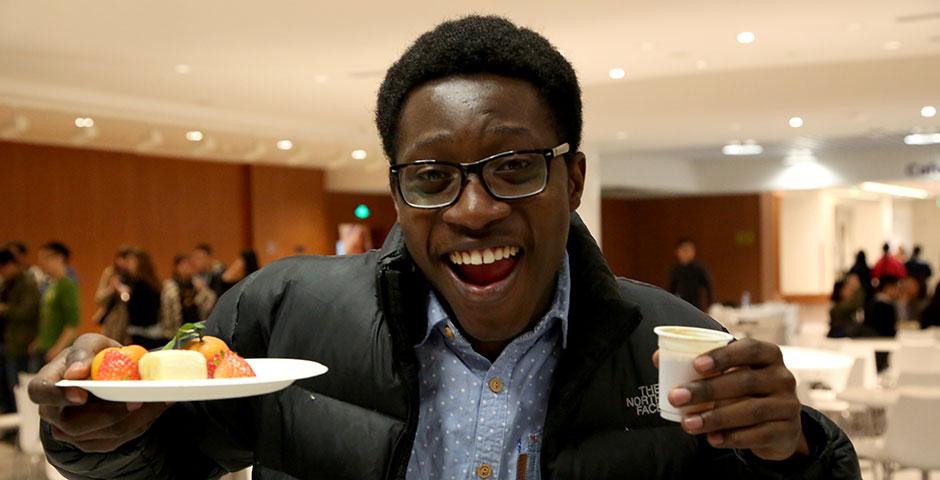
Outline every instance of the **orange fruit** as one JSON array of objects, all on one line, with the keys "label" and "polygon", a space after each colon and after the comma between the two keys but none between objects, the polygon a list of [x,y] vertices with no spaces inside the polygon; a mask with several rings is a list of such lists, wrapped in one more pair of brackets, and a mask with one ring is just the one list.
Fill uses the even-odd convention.
[{"label": "orange fruit", "polygon": [[204,336],[200,339],[195,339],[187,343],[182,349],[195,351],[201,354],[206,358],[207,366],[211,371],[214,366],[213,361],[214,357],[218,361],[219,357],[224,356],[224,352],[228,351],[229,348],[224,341],[216,337],[210,336]]}]

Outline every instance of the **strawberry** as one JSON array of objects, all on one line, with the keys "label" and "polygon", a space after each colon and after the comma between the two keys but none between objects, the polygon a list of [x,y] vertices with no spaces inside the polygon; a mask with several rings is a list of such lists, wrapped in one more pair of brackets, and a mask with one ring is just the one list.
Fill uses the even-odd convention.
[{"label": "strawberry", "polygon": [[98,368],[95,380],[140,380],[140,376],[137,362],[129,356],[122,353],[119,349],[115,348],[105,352]]},{"label": "strawberry", "polygon": [[227,351],[223,356],[220,363],[215,368],[213,378],[229,378],[254,377],[255,373],[245,359],[231,351]]}]

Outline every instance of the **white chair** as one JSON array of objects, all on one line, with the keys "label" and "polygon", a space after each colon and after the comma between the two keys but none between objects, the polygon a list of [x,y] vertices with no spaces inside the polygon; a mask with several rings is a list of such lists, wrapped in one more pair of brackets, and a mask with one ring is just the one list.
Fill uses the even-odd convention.
[{"label": "white chair", "polygon": [[905,388],[900,391],[898,403],[888,410],[886,432],[884,438],[869,442],[856,442],[855,446],[860,457],[876,460],[882,462],[886,478],[890,480],[896,470],[906,468],[915,468],[921,470],[924,479],[929,479],[930,470],[940,470],[940,429],[932,427],[940,424],[940,390],[933,388]]},{"label": "white chair", "polygon": [[855,362],[850,372],[847,387],[858,387],[872,389],[878,387],[878,381],[876,365],[875,352],[870,346],[857,344],[850,341],[846,341],[839,344],[839,352],[855,357]]},{"label": "white chair", "polygon": [[904,372],[940,371],[940,348],[936,347],[933,343],[926,343],[918,342],[914,343],[902,342],[896,352],[892,353],[890,362],[892,370],[897,374]]}]

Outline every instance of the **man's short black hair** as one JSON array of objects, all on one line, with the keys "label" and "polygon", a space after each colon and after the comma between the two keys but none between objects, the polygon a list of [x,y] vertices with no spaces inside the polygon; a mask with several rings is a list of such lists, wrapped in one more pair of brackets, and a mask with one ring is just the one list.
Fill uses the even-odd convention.
[{"label": "man's short black hair", "polygon": [[16,240],[7,242],[3,249],[9,250],[16,256],[21,256],[26,254],[28,250],[26,244],[21,241]]},{"label": "man's short black hair", "polygon": [[198,243],[194,248],[194,250],[200,250],[211,256],[213,254],[213,250],[211,246],[207,243]]},{"label": "man's short black hair", "polygon": [[6,248],[0,250],[0,266],[4,266],[8,264],[16,261],[16,257],[10,249]]},{"label": "man's short black hair", "polygon": [[493,16],[469,16],[459,19],[445,22],[419,37],[389,69],[378,93],[376,122],[389,163],[394,163],[397,152],[397,136],[401,110],[407,97],[413,90],[430,81],[453,76],[487,73],[525,80],[533,85],[552,114],[555,128],[560,141],[567,142],[573,152],[578,151],[582,130],[582,105],[580,88],[573,67],[549,41],[534,31],[517,26],[505,18]]},{"label": "man's short black hair", "polygon": [[882,251],[886,254],[890,251],[890,246],[888,242],[884,243],[882,247]]},{"label": "man's short black hair", "polygon": [[41,248],[52,252],[63,257],[65,261],[68,261],[70,257],[70,250],[63,243],[56,241],[50,241],[43,245]]},{"label": "man's short black hair", "polygon": [[677,241],[674,248],[678,248],[688,244],[689,245],[693,247],[697,247],[695,242],[692,238],[688,237],[680,237]]},{"label": "man's short black hair", "polygon": [[915,245],[913,249],[912,256],[914,258],[918,257],[922,252],[922,247],[919,245]]}]

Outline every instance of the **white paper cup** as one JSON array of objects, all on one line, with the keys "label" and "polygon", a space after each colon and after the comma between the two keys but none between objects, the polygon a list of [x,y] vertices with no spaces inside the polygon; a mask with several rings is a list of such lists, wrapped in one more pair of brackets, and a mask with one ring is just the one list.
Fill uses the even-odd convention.
[{"label": "white paper cup", "polygon": [[676,422],[682,421],[680,410],[672,406],[668,400],[668,392],[675,387],[702,378],[693,367],[693,360],[701,354],[726,345],[734,338],[731,334],[722,331],[692,327],[676,326],[660,326],[653,329],[658,336],[659,358],[659,402],[660,416],[665,419]]}]

